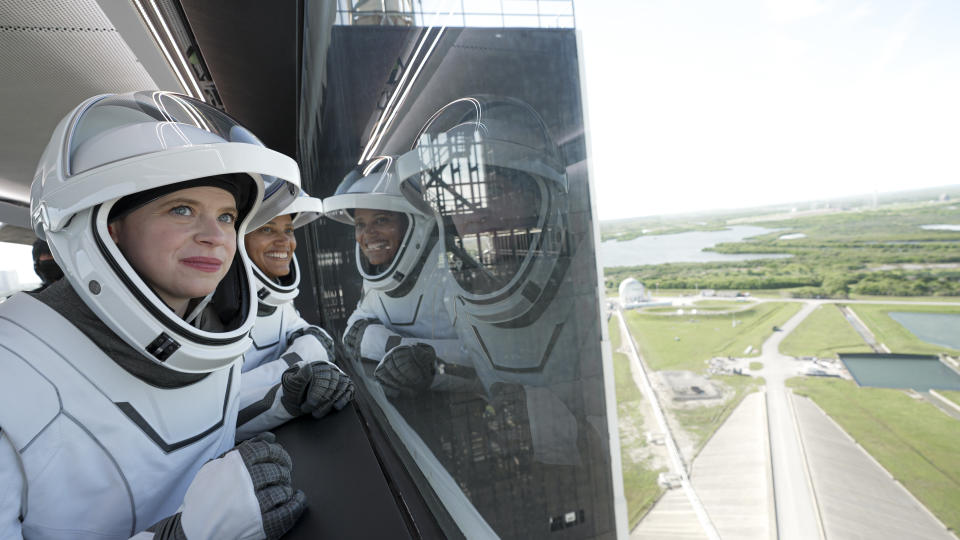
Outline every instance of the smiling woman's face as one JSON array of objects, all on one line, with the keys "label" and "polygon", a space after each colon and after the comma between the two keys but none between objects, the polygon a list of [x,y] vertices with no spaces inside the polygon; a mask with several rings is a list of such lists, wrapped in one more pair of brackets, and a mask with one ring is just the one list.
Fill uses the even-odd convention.
[{"label": "smiling woman's face", "polygon": [[273,280],[290,274],[290,264],[296,245],[291,215],[284,215],[276,217],[258,229],[246,235],[244,240],[246,251],[252,262],[268,277]]},{"label": "smiling woman's face", "polygon": [[236,235],[235,224],[238,213],[233,195],[221,188],[202,186],[176,191],[148,203],[111,223],[109,227],[111,236],[126,259],[156,294],[182,317],[190,299],[203,297],[213,292],[230,267],[236,251]]},{"label": "smiling woman's face", "polygon": [[355,237],[361,251],[372,265],[382,265],[392,261],[399,248],[407,228],[407,217],[402,213],[382,210],[364,209],[355,209],[354,213]]}]

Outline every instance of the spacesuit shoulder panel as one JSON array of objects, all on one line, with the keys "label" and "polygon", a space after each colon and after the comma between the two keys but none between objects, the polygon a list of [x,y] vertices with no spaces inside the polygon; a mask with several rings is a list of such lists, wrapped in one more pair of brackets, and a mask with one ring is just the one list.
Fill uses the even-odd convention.
[{"label": "spacesuit shoulder panel", "polygon": [[[3,375],[0,379],[0,425],[19,451],[37,436],[60,412],[62,405],[56,386],[36,368],[28,359],[34,358],[36,354],[43,354],[44,343],[15,322],[14,314],[21,302],[15,297],[0,305],[0,371]],[[63,318],[53,312],[53,317]]]}]

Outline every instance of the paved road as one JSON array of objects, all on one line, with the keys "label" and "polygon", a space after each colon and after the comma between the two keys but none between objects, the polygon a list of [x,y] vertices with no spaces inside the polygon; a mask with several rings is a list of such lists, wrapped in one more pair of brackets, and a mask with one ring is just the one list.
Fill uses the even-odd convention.
[{"label": "paved road", "polygon": [[781,332],[775,332],[762,345],[760,361],[765,365],[759,374],[766,379],[767,409],[778,534],[781,540],[809,540],[823,537],[822,527],[814,498],[796,419],[784,381],[798,373],[798,364],[793,358],[780,354],[778,349],[782,340],[822,303],[817,301],[807,301],[798,313],[784,324]]},{"label": "paved road", "polygon": [[[777,536],[782,540],[827,538],[857,537],[856,525],[866,526],[873,512],[868,508],[857,509],[847,504],[859,490],[861,496],[870,497],[883,492],[883,505],[890,501],[900,509],[910,507],[910,518],[902,521],[900,514],[890,513],[897,525],[890,527],[886,534],[880,520],[868,526],[881,533],[877,538],[894,538],[905,531],[899,525],[913,521],[924,525],[917,529],[936,537],[945,532],[940,524],[820,410],[819,417],[811,409],[819,410],[807,400],[795,397],[785,386],[785,379],[802,374],[806,364],[779,353],[779,344],[810,314],[821,305],[838,301],[804,299],[802,309],[763,343],[759,360],[765,366],[756,374],[766,379],[766,416],[769,438],[770,465],[743,474],[759,478],[768,470],[772,472]],[[683,497],[679,489],[667,493],[633,533],[633,537],[642,532],[658,538],[696,537],[702,534],[690,529],[678,530],[672,536],[661,527],[670,522],[694,522],[694,513],[689,497]],[[710,473],[697,473],[693,483],[698,492],[713,481]],[[843,301],[842,303],[874,303],[930,305],[926,302],[894,301]],[[737,422],[732,415],[714,437],[720,439],[724,430],[736,429]],[[832,458],[836,449],[845,446],[851,447],[845,460]],[[841,476],[844,466],[849,468],[846,482],[841,485],[831,481]],[[707,495],[703,501],[710,512],[711,498]],[[718,520],[711,524],[720,529],[724,524]],[[823,421],[831,424],[833,428],[824,428]],[[851,475],[854,467],[862,473]],[[864,484],[855,483],[860,476]],[[803,422],[799,416],[798,408],[803,414]],[[699,464],[694,462],[695,473]],[[915,521],[922,514],[924,519]],[[769,299],[759,301],[781,301]]]}]

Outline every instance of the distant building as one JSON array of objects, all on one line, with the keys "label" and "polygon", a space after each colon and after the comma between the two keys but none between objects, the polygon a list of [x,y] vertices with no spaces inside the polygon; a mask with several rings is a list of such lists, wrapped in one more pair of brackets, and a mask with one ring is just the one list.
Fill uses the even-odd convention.
[{"label": "distant building", "polygon": [[647,305],[650,301],[650,297],[643,284],[633,278],[627,278],[620,283],[619,288],[619,296],[620,304],[624,309],[628,309],[642,305]]}]

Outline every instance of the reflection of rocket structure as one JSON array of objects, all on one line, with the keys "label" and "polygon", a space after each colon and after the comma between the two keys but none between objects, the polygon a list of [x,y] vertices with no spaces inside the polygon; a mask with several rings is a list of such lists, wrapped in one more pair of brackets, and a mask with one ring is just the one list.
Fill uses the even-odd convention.
[{"label": "reflection of rocket structure", "polygon": [[575,331],[563,330],[574,308],[569,290],[561,286],[571,257],[566,227],[567,181],[559,153],[539,115],[526,104],[512,99],[480,97],[459,99],[445,106],[430,119],[415,141],[414,150],[398,159],[398,173],[405,181],[401,189],[413,205],[432,210],[440,221],[449,280],[443,299],[456,331],[484,387],[495,398],[500,383],[523,385],[536,460],[554,464],[579,464],[577,419],[572,409],[584,414],[574,402],[581,370]]}]

